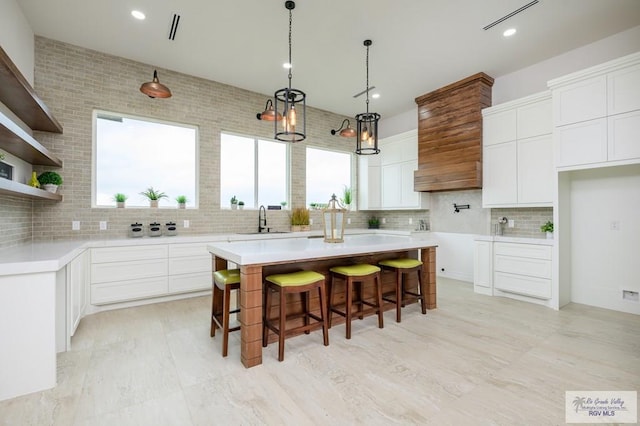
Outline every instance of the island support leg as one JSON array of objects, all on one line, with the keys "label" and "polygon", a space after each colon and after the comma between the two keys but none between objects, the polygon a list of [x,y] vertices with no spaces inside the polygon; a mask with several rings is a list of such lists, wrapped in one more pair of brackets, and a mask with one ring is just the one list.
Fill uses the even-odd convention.
[{"label": "island support leg", "polygon": [[262,363],[262,300],[263,296],[262,270],[261,266],[250,265],[241,267],[240,305],[241,341],[241,360],[244,366],[248,368],[258,365]]},{"label": "island support leg", "polygon": [[422,286],[421,290],[422,294],[426,296],[426,303],[427,309],[437,309],[436,276],[436,247],[421,248],[421,258],[423,263],[422,268]]}]

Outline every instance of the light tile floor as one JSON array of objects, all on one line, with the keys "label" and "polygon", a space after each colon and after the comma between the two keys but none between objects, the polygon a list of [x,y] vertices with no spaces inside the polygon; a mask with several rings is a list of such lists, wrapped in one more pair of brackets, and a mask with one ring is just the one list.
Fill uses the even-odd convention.
[{"label": "light tile floor", "polygon": [[330,347],[322,346],[321,331],[287,340],[284,363],[277,362],[277,343],[264,350],[262,366],[246,370],[239,361],[239,333],[232,333],[228,358],[221,358],[221,338],[209,338],[210,297],[202,297],[101,313],[84,318],[72,342],[73,350],[58,355],[58,386],[54,389],[0,402],[0,425],[225,425],[244,424],[347,425],[351,424],[514,425],[564,425],[564,390],[640,390],[640,317],[571,303],[558,312],[543,307],[502,298],[474,295],[471,284],[438,278],[439,308],[423,316],[416,304],[403,309],[403,323],[394,323],[394,311],[386,311],[384,329],[377,329],[375,317],[355,322],[351,341],[344,339],[344,324],[333,327],[330,333]]}]

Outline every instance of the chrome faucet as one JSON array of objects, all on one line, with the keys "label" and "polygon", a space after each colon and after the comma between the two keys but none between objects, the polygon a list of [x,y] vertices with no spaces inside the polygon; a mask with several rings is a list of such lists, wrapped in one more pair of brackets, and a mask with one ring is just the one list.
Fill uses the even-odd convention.
[{"label": "chrome faucet", "polygon": [[258,232],[260,233],[264,231],[262,230],[266,230],[268,232],[269,232],[269,228],[267,228],[266,210],[263,204],[259,208],[259,217]]}]

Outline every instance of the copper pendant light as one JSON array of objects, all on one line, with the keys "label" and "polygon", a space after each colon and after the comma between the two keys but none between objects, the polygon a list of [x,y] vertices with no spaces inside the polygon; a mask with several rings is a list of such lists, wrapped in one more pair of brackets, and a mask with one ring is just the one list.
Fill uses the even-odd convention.
[{"label": "copper pendant light", "polygon": [[168,98],[172,96],[172,94],[169,88],[159,82],[157,71],[158,70],[154,70],[153,80],[150,82],[143,83],[140,88],[140,91],[151,98]]},{"label": "copper pendant light", "polygon": [[276,114],[275,109],[274,111],[273,103],[271,99],[266,101],[265,110],[261,113],[257,113],[257,119],[267,121],[281,121],[283,118],[282,114],[278,113]]},{"label": "copper pendant light", "polygon": [[356,131],[356,130],[351,127],[350,122],[348,119],[344,119],[339,129],[336,130],[334,129],[331,130],[331,134],[335,136],[337,132],[341,137],[355,137],[357,132]]}]

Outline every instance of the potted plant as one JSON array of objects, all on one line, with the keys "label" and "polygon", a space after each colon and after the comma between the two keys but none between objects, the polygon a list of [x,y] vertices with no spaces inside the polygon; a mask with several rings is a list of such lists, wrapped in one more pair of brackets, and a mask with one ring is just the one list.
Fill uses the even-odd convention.
[{"label": "potted plant", "polygon": [[280,202],[281,208],[281,209],[285,209],[285,208],[287,204],[287,202],[286,201],[282,201]]},{"label": "potted plant", "polygon": [[113,198],[116,203],[117,208],[124,208],[125,206],[125,202],[128,197],[128,196],[122,193],[116,193]]},{"label": "potted plant", "polygon": [[62,179],[60,175],[56,172],[52,171],[46,171],[38,176],[38,181],[43,188],[49,192],[56,193],[58,186],[62,184]]},{"label": "potted plant", "polygon": [[343,196],[340,201],[344,206],[347,210],[350,210],[352,201],[352,191],[351,187],[347,187],[345,184],[343,191]]},{"label": "potted plant", "polygon": [[150,207],[155,208],[157,208],[159,200],[163,198],[168,198],[168,194],[167,196],[164,192],[156,191],[153,187],[149,187],[146,191],[141,192],[140,195],[142,195],[147,198],[150,202]]},{"label": "potted plant", "polygon": [[303,207],[293,208],[291,214],[291,223],[293,232],[304,231],[310,231],[310,214],[309,210]]},{"label": "potted plant", "polygon": [[184,195],[178,195],[175,200],[178,204],[178,208],[183,209],[187,208],[186,207],[186,204],[188,201],[187,197]]},{"label": "potted plant", "polygon": [[379,229],[379,225],[380,223],[379,219],[375,217],[372,217],[368,219],[368,228],[371,229]]},{"label": "potted plant", "polygon": [[239,201],[238,204],[238,208],[241,210],[243,210],[245,204],[244,201]]},{"label": "potted plant", "polygon": [[232,210],[238,209],[237,208],[238,204],[238,200],[236,196],[234,195],[230,200],[230,205]]},{"label": "potted plant", "polygon": [[548,221],[540,227],[541,231],[546,233],[546,238],[548,239],[552,239],[553,237],[554,226],[552,221]]}]

